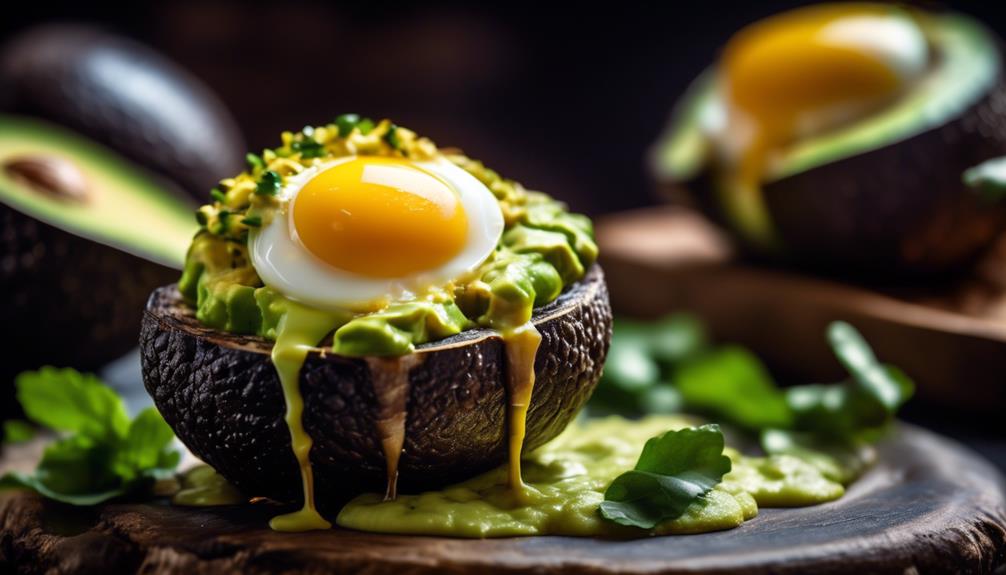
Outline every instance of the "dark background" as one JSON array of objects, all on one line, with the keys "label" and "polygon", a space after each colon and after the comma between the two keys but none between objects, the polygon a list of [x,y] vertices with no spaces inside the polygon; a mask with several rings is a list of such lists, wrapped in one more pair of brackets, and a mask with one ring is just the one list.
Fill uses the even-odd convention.
[{"label": "dark background", "polygon": [[[763,16],[808,2],[701,2],[608,3],[603,11],[518,2],[501,5],[443,2],[408,7],[379,1],[346,6],[306,2],[141,2],[109,6],[87,2],[62,6],[48,2],[19,3],[17,11],[0,16],[0,34],[4,38],[36,22],[83,21],[98,23],[157,47],[211,86],[235,114],[252,150],[277,145],[279,132],[324,122],[346,111],[393,119],[443,145],[458,146],[507,176],[571,202],[577,210],[595,214],[651,203],[644,158],[676,99],[688,82],[715,59],[719,48],[734,30]],[[1006,31],[1006,7],[1003,2],[971,1],[942,4],[977,15],[999,32]]]},{"label": "dark background", "polygon": [[[718,49],[736,29],[760,17],[807,2],[700,2],[614,3],[602,10],[517,3],[498,6],[443,2],[409,7],[383,2],[344,6],[305,2],[139,2],[128,5],[20,3],[0,16],[0,41],[37,22],[82,21],[100,24],[154,46],[211,86],[234,113],[252,150],[277,145],[280,131],[324,122],[345,111],[390,118],[444,145],[458,146],[508,176],[570,202],[576,210],[596,214],[646,205],[654,202],[645,169],[645,156],[684,86],[717,57]],[[915,402],[907,408],[907,417],[964,440],[1006,468],[1006,446],[1001,423]],[[1006,1],[934,3],[976,15],[999,33],[1006,34]]]}]

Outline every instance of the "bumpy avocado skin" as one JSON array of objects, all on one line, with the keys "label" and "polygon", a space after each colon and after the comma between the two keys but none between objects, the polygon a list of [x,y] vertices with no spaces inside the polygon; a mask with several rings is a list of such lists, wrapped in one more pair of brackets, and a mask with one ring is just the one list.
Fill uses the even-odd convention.
[{"label": "bumpy avocado skin", "polygon": [[140,322],[143,304],[151,289],[176,278],[177,271],[102,244],[80,238],[0,204],[0,302],[0,323],[7,331],[3,346],[3,361],[0,368],[0,415],[12,413],[15,409],[13,378],[19,372],[46,364],[92,370],[120,356],[136,345],[136,327]]},{"label": "bumpy avocado skin", "polygon": [[991,201],[967,188],[961,178],[965,170],[988,159],[1006,155],[1006,82],[1000,69],[998,82],[979,102],[937,128],[878,149],[827,164],[765,185],[762,192],[780,237],[785,238],[788,254],[823,267],[837,267],[875,273],[895,271],[926,274],[944,272],[969,263],[1006,228],[1006,203]]},{"label": "bumpy avocado skin", "polygon": [[[172,285],[155,291],[147,305],[141,329],[141,352],[145,386],[167,421],[190,450],[218,470],[245,493],[295,502],[301,495],[300,480],[285,422],[282,391],[270,358],[271,343],[257,337],[228,334],[203,327]],[[401,488],[406,491],[457,481],[505,462],[507,451],[505,429],[506,399],[504,345],[494,332],[478,329],[416,348],[424,359],[411,373],[405,448],[401,461]],[[315,441],[311,456],[321,504],[330,510],[360,490],[381,491],[384,486],[384,461],[375,425],[377,407],[367,360],[317,353],[310,354],[300,377],[305,402],[304,425]],[[535,311],[534,322],[544,338],[535,362],[536,382],[528,417],[525,450],[534,449],[558,434],[586,402],[599,378],[611,336],[611,312],[601,269],[595,265],[584,279],[574,284],[555,301]]]},{"label": "bumpy avocado skin", "polygon": [[101,143],[173,182],[197,199],[204,200],[218,180],[241,170],[246,147],[234,120],[216,96],[196,78],[145,45],[89,26],[61,24],[33,28],[13,38],[0,53],[0,109],[7,112],[40,117],[68,127]]}]

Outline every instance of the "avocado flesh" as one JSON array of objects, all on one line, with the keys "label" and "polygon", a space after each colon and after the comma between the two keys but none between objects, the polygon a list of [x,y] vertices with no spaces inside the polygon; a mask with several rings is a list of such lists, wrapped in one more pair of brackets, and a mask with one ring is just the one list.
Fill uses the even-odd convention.
[{"label": "avocado flesh", "polygon": [[[198,226],[192,216],[192,208],[158,185],[153,177],[135,168],[112,152],[55,125],[22,117],[0,116],[0,202],[30,217],[91,241],[95,241],[172,268],[182,269],[187,248]],[[87,183],[87,195],[82,201],[64,201],[38,191],[3,168],[10,162],[22,157],[53,157],[68,160],[82,173]]]},{"label": "avocado flesh", "polygon": [[[140,345],[145,386],[163,415],[187,447],[250,496],[262,495],[285,501],[297,501],[302,497],[299,471],[284,418],[284,403],[279,379],[270,359],[273,344],[261,337],[232,334],[204,327],[173,285],[153,293],[144,313]],[[507,379],[504,343],[497,331],[471,328],[447,339],[415,347],[419,362],[409,373],[404,451],[399,466],[402,492],[446,485],[500,465],[507,459]],[[361,491],[384,489],[385,459],[376,427],[380,406],[375,394],[373,358],[339,356],[321,347],[311,350],[298,378],[304,403],[303,426],[315,443],[310,453],[320,509],[331,511]],[[599,378],[610,338],[611,312],[601,269],[596,265],[554,301],[534,310],[533,322],[543,337],[535,362],[536,381],[527,418],[526,453],[559,434],[587,400]]]},{"label": "avocado flesh", "polygon": [[[800,141],[777,154],[767,166],[765,179],[753,202],[742,203],[751,197],[723,186],[713,147],[705,133],[708,125],[722,119],[722,107],[718,101],[715,69],[707,71],[691,85],[674,112],[669,128],[654,148],[651,164],[656,179],[669,187],[688,186],[698,204],[712,217],[734,229],[756,251],[870,270],[938,271],[964,262],[992,239],[1003,218],[1002,209],[975,201],[959,182],[962,170],[1006,151],[1006,134],[994,101],[1002,90],[1001,57],[996,38],[978,22],[957,14],[923,16],[921,23],[936,55],[932,69],[906,95],[884,109],[841,128]],[[875,200],[881,209],[871,209]]]}]

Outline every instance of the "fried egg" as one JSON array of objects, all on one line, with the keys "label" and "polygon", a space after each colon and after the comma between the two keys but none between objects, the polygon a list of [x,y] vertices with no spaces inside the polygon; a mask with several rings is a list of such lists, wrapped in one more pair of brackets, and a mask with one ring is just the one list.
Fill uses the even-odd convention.
[{"label": "fried egg", "polygon": [[444,286],[480,266],[494,252],[505,225],[498,201],[485,185],[469,173],[443,158],[427,161],[371,156],[352,156],[327,162],[288,177],[278,194],[280,205],[272,220],[250,236],[252,262],[263,283],[295,301],[324,310],[367,310],[397,300],[409,299],[434,286]]}]

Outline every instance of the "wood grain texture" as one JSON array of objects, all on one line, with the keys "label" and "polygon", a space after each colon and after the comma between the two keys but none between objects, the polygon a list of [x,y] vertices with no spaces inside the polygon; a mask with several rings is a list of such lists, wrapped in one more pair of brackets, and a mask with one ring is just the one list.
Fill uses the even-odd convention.
[{"label": "wood grain texture", "polygon": [[674,311],[692,311],[703,318],[717,339],[743,344],[758,353],[782,378],[800,382],[838,380],[843,374],[824,337],[826,326],[833,320],[845,320],[857,326],[884,361],[900,366],[917,381],[919,395],[933,402],[989,413],[1002,411],[1006,402],[1006,242],[996,248],[968,275],[943,284],[870,287],[742,262],[727,236],[695,212],[679,208],[661,208],[618,214],[600,220],[597,231],[613,307],[621,313],[649,317]]},{"label": "wood grain texture", "polygon": [[1003,479],[991,466],[961,445],[905,424],[880,446],[880,463],[859,480],[839,502],[801,509],[768,509],[736,530],[708,534],[629,540],[547,537],[472,540],[368,534],[340,529],[300,534],[270,532],[265,523],[274,510],[251,506],[202,510],[159,505],[117,504],[86,511],[48,503],[29,493],[0,494],[0,572],[32,574],[109,573],[188,574],[341,573],[346,572],[412,574],[443,573],[628,573],[632,574],[731,573],[795,574],[800,573],[990,573],[1006,562],[1006,503]]}]

